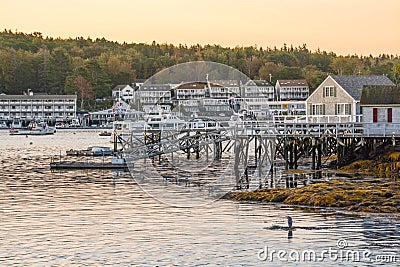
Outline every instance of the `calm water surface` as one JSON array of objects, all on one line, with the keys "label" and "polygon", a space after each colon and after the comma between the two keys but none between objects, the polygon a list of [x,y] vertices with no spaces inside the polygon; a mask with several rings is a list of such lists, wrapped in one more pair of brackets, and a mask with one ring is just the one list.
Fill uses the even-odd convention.
[{"label": "calm water surface", "polygon": [[[65,171],[51,172],[49,168],[50,157],[71,148],[82,149],[92,145],[110,145],[108,137],[99,137],[97,131],[82,131],[64,130],[50,136],[10,136],[4,130],[0,134],[0,266],[170,266],[299,266],[331,266],[335,265],[376,266],[378,263],[357,262],[325,257],[323,262],[287,262],[288,253],[280,261],[275,254],[273,263],[269,257],[265,262],[257,258],[264,256],[259,250],[283,250],[295,257],[295,251],[300,253],[308,249],[319,253],[330,248],[337,249],[337,240],[342,239],[341,244],[348,245],[343,249],[359,252],[370,250],[372,260],[377,255],[395,255],[397,262],[379,264],[383,266],[400,266],[400,229],[398,217],[385,215],[344,215],[334,211],[307,212],[288,207],[264,204],[241,203],[225,200],[220,200],[208,205],[194,208],[177,208],[166,205],[148,196],[127,173],[107,171]],[[294,224],[299,228],[292,232],[292,238],[287,238],[290,233],[281,226],[286,226],[286,215],[293,216]]]}]

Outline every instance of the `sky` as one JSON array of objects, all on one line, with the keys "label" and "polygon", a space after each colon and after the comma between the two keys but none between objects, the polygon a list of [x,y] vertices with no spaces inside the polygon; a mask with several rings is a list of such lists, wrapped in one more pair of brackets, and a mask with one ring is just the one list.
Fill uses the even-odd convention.
[{"label": "sky", "polygon": [[342,55],[371,55],[387,54],[400,55],[400,0],[237,0],[203,0],[199,1],[183,0],[0,0],[0,29],[9,29],[26,33],[41,32],[43,36],[69,38],[81,37],[104,38],[114,41],[132,43],[150,43],[154,40],[158,43],[187,44],[217,44],[225,47],[248,46],[279,48],[284,44],[296,46],[305,44],[313,51],[318,49]]}]

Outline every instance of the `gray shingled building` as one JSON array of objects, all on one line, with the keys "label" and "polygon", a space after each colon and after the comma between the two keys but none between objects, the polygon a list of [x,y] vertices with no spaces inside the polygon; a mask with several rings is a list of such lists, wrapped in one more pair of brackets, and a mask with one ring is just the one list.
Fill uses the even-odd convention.
[{"label": "gray shingled building", "polygon": [[390,79],[385,76],[372,75],[370,76],[349,76],[329,75],[309,97],[306,101],[307,109],[307,114],[310,122],[357,122],[362,121],[362,110],[360,106],[360,101],[363,87],[368,86],[393,86],[395,85]]}]

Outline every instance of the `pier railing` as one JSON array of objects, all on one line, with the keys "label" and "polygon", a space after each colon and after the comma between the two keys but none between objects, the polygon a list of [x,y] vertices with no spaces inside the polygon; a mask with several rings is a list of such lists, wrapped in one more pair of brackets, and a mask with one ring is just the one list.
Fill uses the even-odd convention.
[{"label": "pier railing", "polygon": [[400,137],[400,123],[356,123],[352,122],[344,123],[297,123],[283,122],[279,123],[267,121],[239,121],[230,130],[234,129],[236,134],[243,135],[247,135],[262,134],[263,136],[282,137],[300,137],[304,136],[315,137],[322,137],[326,136],[333,137]]}]

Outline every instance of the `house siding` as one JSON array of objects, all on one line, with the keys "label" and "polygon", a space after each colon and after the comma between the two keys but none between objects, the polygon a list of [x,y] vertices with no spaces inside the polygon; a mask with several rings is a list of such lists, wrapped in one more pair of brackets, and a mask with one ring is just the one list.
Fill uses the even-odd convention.
[{"label": "house siding", "polygon": [[[363,106],[363,110],[364,134],[374,136],[390,136],[394,134],[400,134],[399,123],[400,125],[400,107],[394,106]],[[392,122],[388,122],[388,109],[392,108]],[[377,109],[377,122],[374,122],[373,117],[374,117],[373,112],[374,109]]]},{"label": "house siding", "polygon": [[[347,121],[352,120],[352,116],[348,115],[342,117],[344,118],[340,118],[336,114],[336,104],[340,103],[341,104],[351,104],[351,115],[356,115],[356,103],[354,99],[346,92],[329,76],[324,82],[319,85],[312,95],[306,100],[307,108],[307,114],[309,117],[312,113],[311,106],[314,104],[325,104],[325,114],[324,118],[318,118],[321,122],[328,119],[327,115],[332,117],[329,118],[330,122],[339,122],[340,119]],[[326,86],[334,86],[336,89],[336,96],[324,96],[324,91]],[[312,122],[313,120],[312,115],[310,118]]]}]

